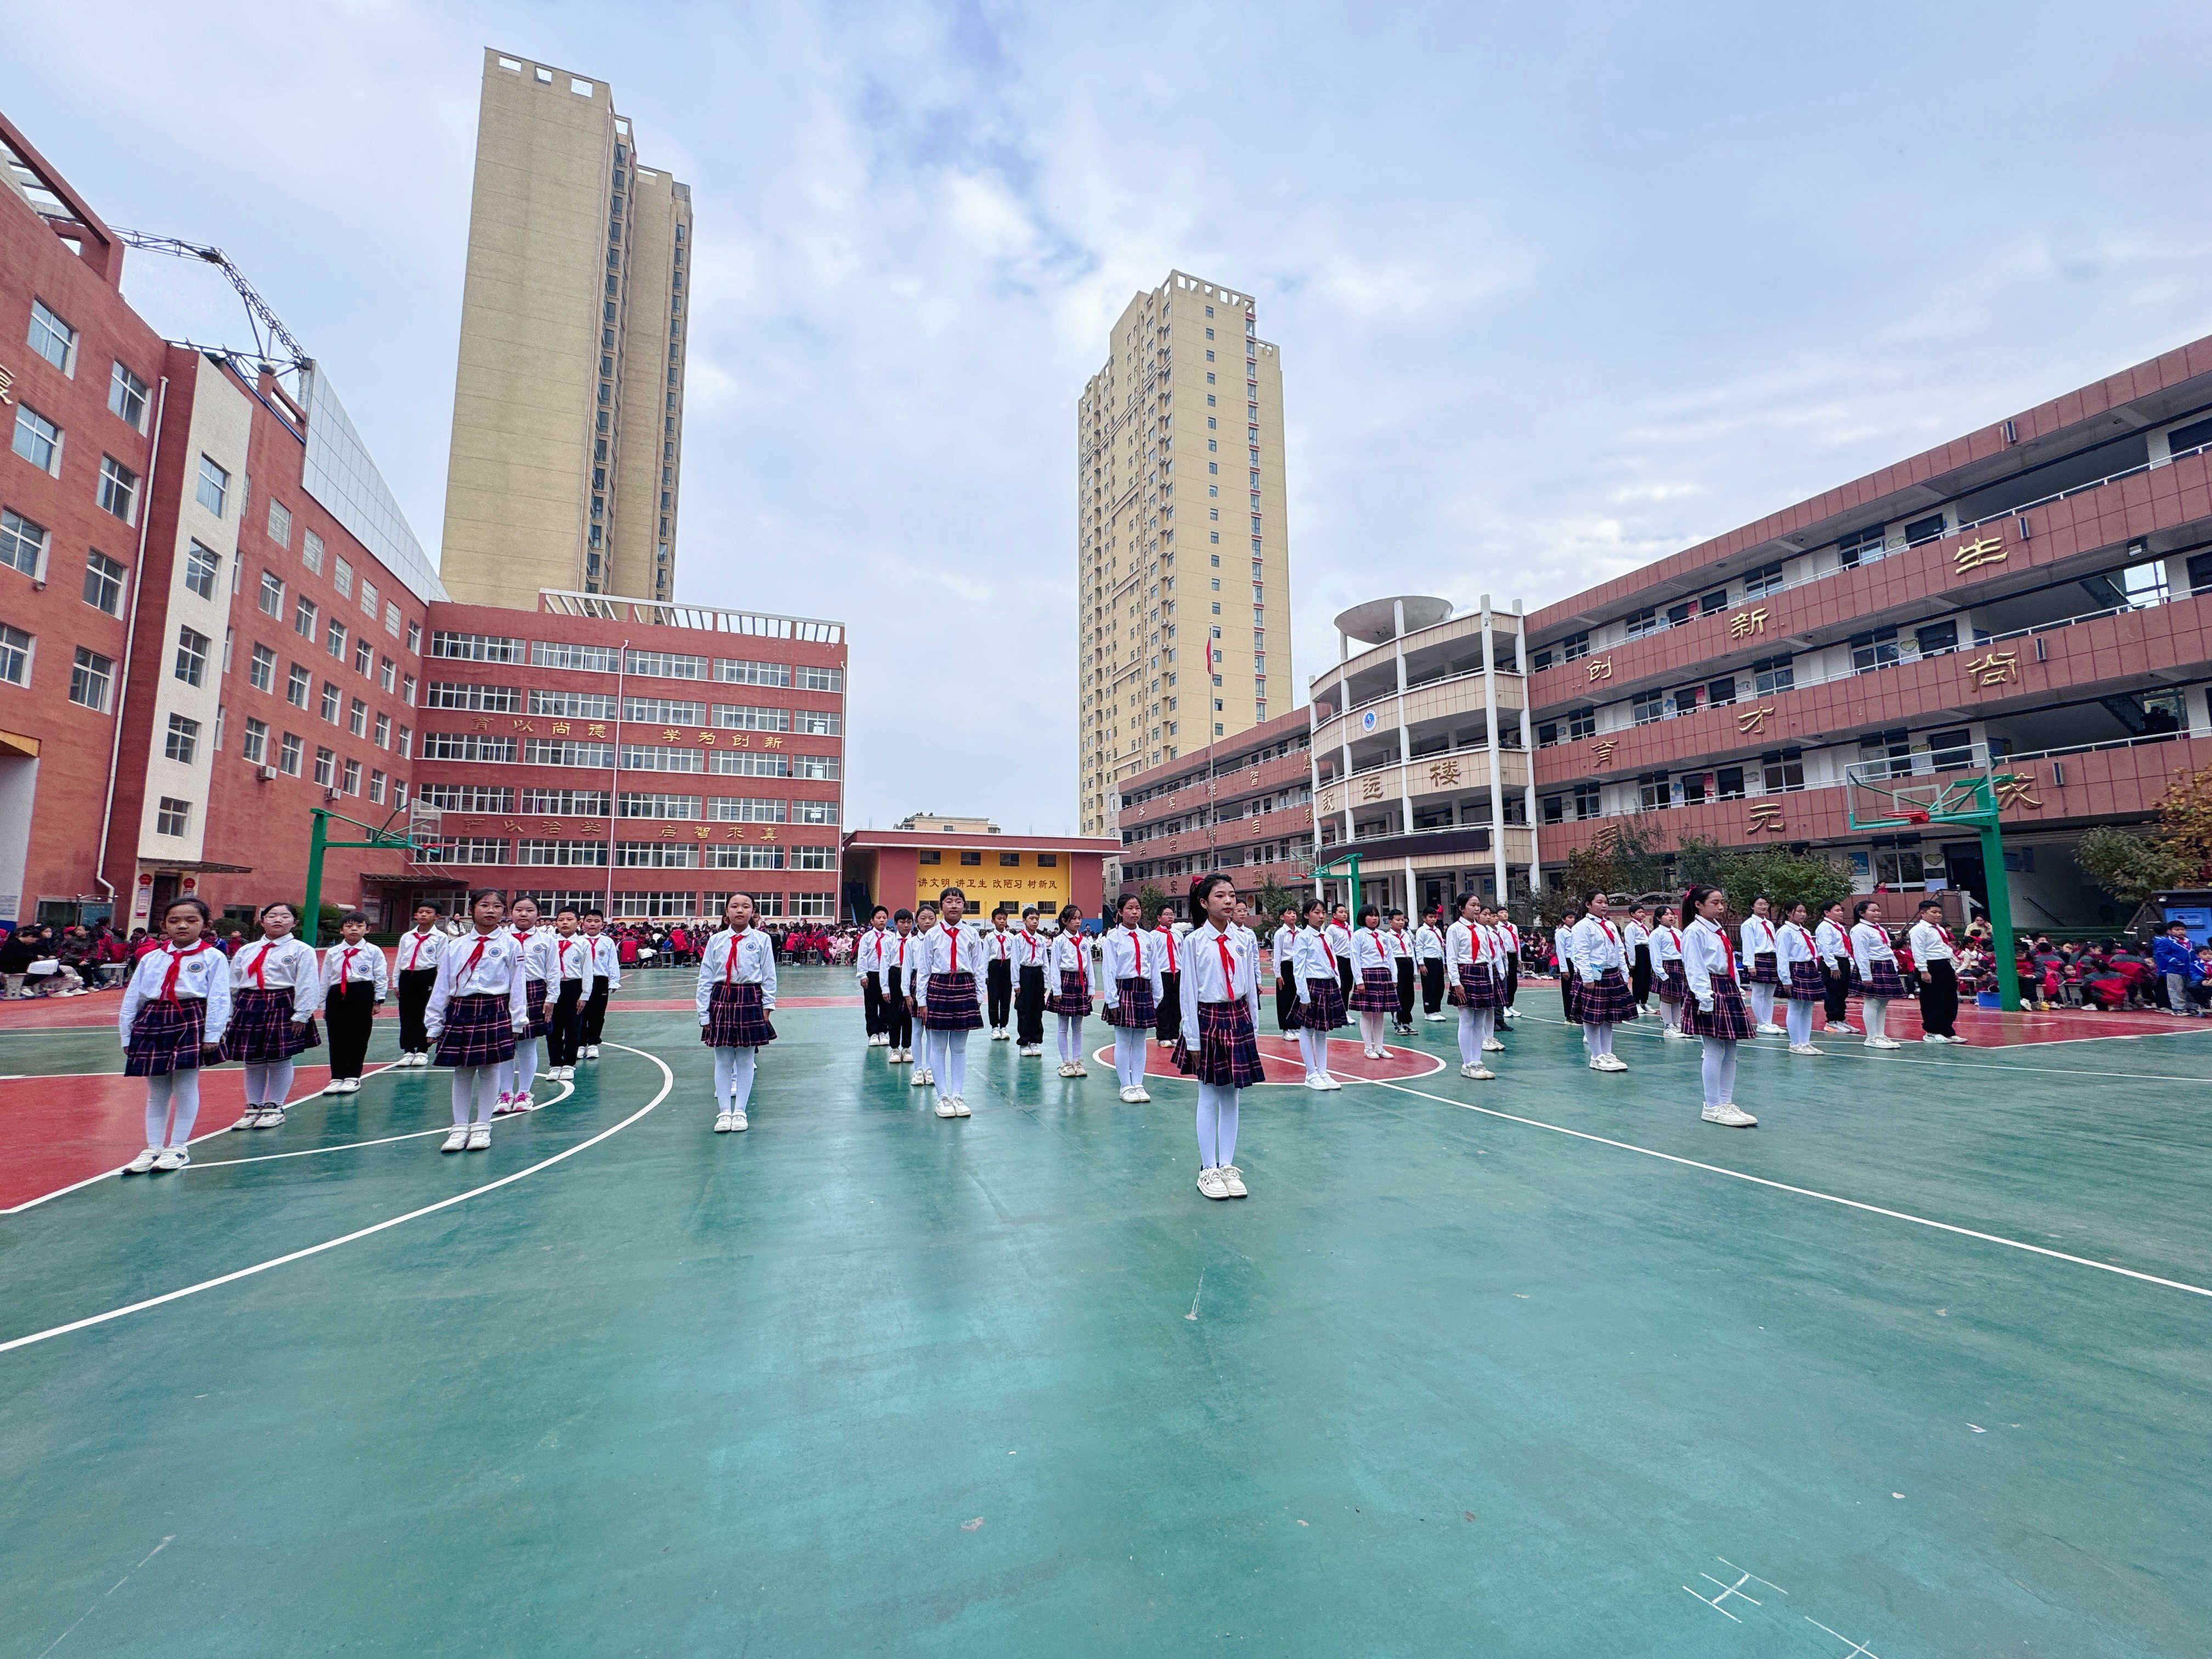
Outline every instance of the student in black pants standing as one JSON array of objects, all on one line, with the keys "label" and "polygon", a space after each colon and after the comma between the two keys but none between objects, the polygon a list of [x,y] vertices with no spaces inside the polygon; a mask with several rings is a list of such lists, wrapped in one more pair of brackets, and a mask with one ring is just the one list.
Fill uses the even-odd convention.
[{"label": "student in black pants standing", "polygon": [[425,902],[414,908],[412,930],[402,935],[396,951],[402,1066],[428,1066],[430,1046],[423,1016],[436,979],[438,963],[449,939],[437,926],[436,908]]},{"label": "student in black pants standing", "polygon": [[1279,913],[1279,926],[1271,938],[1270,952],[1272,967],[1276,978],[1276,1002],[1279,1031],[1293,1036],[1300,1028],[1298,1015],[1299,1002],[1292,956],[1299,926],[1299,914],[1296,906],[1285,906]]},{"label": "student in black pants standing", "polygon": [[1008,1039],[1012,1000],[1012,939],[1008,928],[1009,910],[1002,905],[992,911],[992,932],[984,938],[986,972],[987,1027],[994,1041]]},{"label": "student in black pants standing", "polygon": [[330,1034],[331,1079],[323,1092],[327,1095],[357,1092],[377,1007],[386,999],[388,972],[382,949],[365,943],[369,921],[364,913],[348,912],[340,921],[340,942],[325,951],[322,968],[323,1002]]},{"label": "student in black pants standing", "polygon": [[589,989],[591,945],[577,933],[579,915],[574,908],[563,906],[556,913],[551,953],[555,969],[547,1032],[548,1079],[572,1081],[583,1026],[583,1006]]},{"label": "student in black pants standing", "polygon": [[913,1012],[908,999],[911,987],[908,967],[920,964],[921,954],[913,935],[915,921],[914,913],[902,908],[895,914],[896,935],[886,941],[883,950],[884,1004],[883,1017],[889,1039],[887,1065],[912,1063]]},{"label": "student in black pants standing", "polygon": [[621,976],[618,949],[613,940],[604,934],[605,913],[595,908],[584,911],[581,922],[588,958],[588,985],[584,1005],[579,1057],[593,1060],[599,1058],[611,989],[619,988]]}]

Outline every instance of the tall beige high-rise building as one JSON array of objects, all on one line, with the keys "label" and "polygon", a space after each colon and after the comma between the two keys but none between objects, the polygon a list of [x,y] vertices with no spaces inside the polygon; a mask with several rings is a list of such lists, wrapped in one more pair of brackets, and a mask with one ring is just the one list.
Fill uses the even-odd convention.
[{"label": "tall beige high-rise building", "polygon": [[489,49],[485,53],[441,559],[441,579],[457,601],[534,607],[543,587],[667,599],[673,598],[691,224],[690,187],[639,162],[635,137],[605,82]]},{"label": "tall beige high-rise building", "polygon": [[1180,752],[1243,731],[1293,704],[1280,369],[1278,347],[1259,339],[1252,297],[1174,270],[1157,289],[1134,296],[1114,326],[1106,364],[1087,384],[1078,409],[1079,731],[1080,823],[1085,835],[1112,833],[1118,823],[1120,781]]}]

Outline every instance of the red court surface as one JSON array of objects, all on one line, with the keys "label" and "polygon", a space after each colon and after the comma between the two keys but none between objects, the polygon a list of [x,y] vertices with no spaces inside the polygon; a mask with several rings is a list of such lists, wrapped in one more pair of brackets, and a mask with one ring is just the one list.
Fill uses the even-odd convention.
[{"label": "red court surface", "polygon": [[[1407,1047],[1390,1047],[1388,1059],[1377,1060],[1365,1057],[1358,1042],[1334,1039],[1328,1048],[1329,1074],[1341,1080],[1370,1081],[1403,1081],[1434,1074],[1443,1068],[1444,1061],[1434,1054]],[[1294,1038],[1263,1034],[1257,1037],[1266,1085],[1303,1086],[1305,1069]],[[1147,1045],[1146,1076],[1172,1080],[1181,1076],[1171,1061],[1170,1047],[1155,1040]],[[1114,1063],[1111,1042],[1096,1050],[1093,1057],[1110,1073]]]},{"label": "red court surface", "polygon": [[[0,1036],[17,1030],[70,1030],[116,1024],[121,994],[119,990],[64,998],[59,996],[0,1002]],[[621,1010],[673,1011],[696,1006],[692,996],[638,1000],[617,993],[611,1006]],[[778,1006],[789,1008],[860,1008],[860,997],[793,997],[780,998]],[[388,1001],[378,1012],[379,1018],[397,1019],[397,1005]]]},{"label": "red court surface", "polygon": [[[129,1161],[145,1144],[145,1080],[121,1074],[0,1079],[0,1146],[8,1154],[0,1162],[0,1211],[115,1170]],[[225,1130],[240,1117],[244,1103],[243,1071],[234,1066],[207,1071],[202,1079],[202,1105],[194,1129],[194,1139]],[[298,1066],[292,1095],[295,1102],[319,1091],[328,1080],[327,1066]]]}]

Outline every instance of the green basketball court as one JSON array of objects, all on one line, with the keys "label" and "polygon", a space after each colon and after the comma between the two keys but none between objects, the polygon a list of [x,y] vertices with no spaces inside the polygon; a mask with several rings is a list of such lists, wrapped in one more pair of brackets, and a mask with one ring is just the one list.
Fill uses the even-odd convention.
[{"label": "green basketball court", "polygon": [[[782,1009],[743,1136],[712,1135],[708,1057],[684,1011],[619,1008],[570,1096],[498,1129],[489,1154],[441,1158],[447,1075],[387,1071],[351,1097],[307,1101],[283,1131],[204,1139],[181,1176],[99,1180],[1,1218],[0,1655],[1086,1653],[2181,1656],[2212,1651],[2212,1207],[2203,1040],[2189,1035],[1875,1054],[1827,1037],[1818,1060],[1746,1045],[1738,1095],[1762,1127],[1734,1133],[1699,1123],[1696,1048],[1623,1029],[1624,1077],[1595,1076],[1537,987],[1491,1085],[1456,1076],[1249,1093],[1237,1153],[1253,1197],[1212,1204],[1194,1191],[1193,1086],[1155,1079],[1151,1105],[1121,1105],[1104,1066],[1079,1085],[984,1040],[971,1044],[969,1121],[938,1121],[842,1006]],[[0,1071],[47,1078],[35,1111],[55,1117],[120,1059],[110,1029],[0,1034]],[[845,975],[790,969],[787,996],[849,994]],[[1416,1046],[1451,1055],[1442,1023]]]}]

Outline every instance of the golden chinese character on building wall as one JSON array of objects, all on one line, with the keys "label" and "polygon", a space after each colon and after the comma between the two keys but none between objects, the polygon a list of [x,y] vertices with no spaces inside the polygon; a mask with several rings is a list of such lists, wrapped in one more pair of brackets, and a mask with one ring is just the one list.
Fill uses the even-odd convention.
[{"label": "golden chinese character on building wall", "polygon": [[512,726],[514,731],[534,734],[535,730],[534,724],[531,721],[518,718],[513,720]]},{"label": "golden chinese character on building wall", "polygon": [[1430,764],[1428,770],[1428,779],[1431,787],[1442,787],[1460,783],[1462,775],[1460,764],[1455,758]]},{"label": "golden chinese character on building wall", "polygon": [[1776,712],[1771,706],[1760,706],[1753,708],[1739,711],[1736,716],[1741,733],[1747,735],[1763,732],[1765,720]]},{"label": "golden chinese character on building wall", "polygon": [[1372,776],[1363,781],[1360,793],[1361,800],[1375,800],[1382,798],[1383,784],[1381,776]]},{"label": "golden chinese character on building wall", "polygon": [[781,749],[783,744],[783,739],[778,736],[770,736],[764,739],[763,747],[769,749]]},{"label": "golden chinese character on building wall", "polygon": [[1595,744],[1592,752],[1593,757],[1600,766],[1609,764],[1614,753],[1615,744],[1613,740],[1608,739]]},{"label": "golden chinese character on building wall", "polygon": [[1730,618],[1729,629],[1732,636],[1739,639],[1765,633],[1769,613],[1765,607],[1738,612]]},{"label": "golden chinese character on building wall", "polygon": [[1612,661],[1608,659],[1595,659],[1589,664],[1588,678],[1590,683],[1611,678],[1613,671]]},{"label": "golden chinese character on building wall", "polygon": [[1958,547],[1954,552],[1955,572],[1961,574],[1984,565],[2006,562],[2007,557],[2001,536],[1987,535]]},{"label": "golden chinese character on building wall", "polygon": [[662,729],[661,740],[665,743],[673,743],[680,741],[683,736],[682,732],[676,728],[670,727]]},{"label": "golden chinese character on building wall", "polygon": [[1748,830],[1753,833],[1765,831],[1778,832],[1784,829],[1780,803],[1752,803],[1749,807]]},{"label": "golden chinese character on building wall", "polygon": [[552,722],[549,729],[552,735],[564,737],[569,734],[571,728],[570,722],[562,720]]},{"label": "golden chinese character on building wall", "polygon": [[0,406],[14,403],[10,392],[14,377],[12,372],[3,368],[0,368]]},{"label": "golden chinese character on building wall", "polygon": [[1983,657],[1968,660],[1965,666],[1980,687],[1989,687],[2008,683],[2017,683],[2019,679],[2017,653],[2014,651],[1998,652],[1992,650]]},{"label": "golden chinese character on building wall", "polygon": [[2037,783],[2037,775],[2033,774],[2002,775],[1995,779],[1996,804],[2000,812],[2014,805],[2021,805],[2040,810],[2043,803],[2032,793]]},{"label": "golden chinese character on building wall", "polygon": [[605,722],[593,722],[587,726],[587,737],[602,738],[606,735],[607,727]]}]

